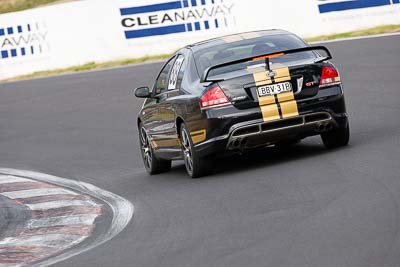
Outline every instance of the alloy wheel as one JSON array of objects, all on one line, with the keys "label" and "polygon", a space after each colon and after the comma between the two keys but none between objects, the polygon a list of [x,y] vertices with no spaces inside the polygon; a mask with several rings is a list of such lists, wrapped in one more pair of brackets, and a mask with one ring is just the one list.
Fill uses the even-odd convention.
[{"label": "alloy wheel", "polygon": [[148,169],[151,169],[152,165],[153,157],[148,136],[144,128],[142,126],[140,133],[141,149],[144,163]]},{"label": "alloy wheel", "polygon": [[185,129],[182,129],[181,136],[182,148],[184,159],[185,165],[187,169],[189,172],[193,172],[193,158],[191,145],[189,137]]}]

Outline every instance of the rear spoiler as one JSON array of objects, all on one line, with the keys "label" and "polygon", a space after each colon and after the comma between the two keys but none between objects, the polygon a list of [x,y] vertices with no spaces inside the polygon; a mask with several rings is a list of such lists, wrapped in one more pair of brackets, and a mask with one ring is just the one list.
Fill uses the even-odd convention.
[{"label": "rear spoiler", "polygon": [[200,81],[201,83],[208,82],[214,82],[221,81],[221,79],[212,80],[208,79],[208,76],[211,70],[212,70],[227,66],[246,62],[260,60],[265,58],[266,64],[266,68],[270,69],[269,68],[269,59],[275,57],[279,57],[284,55],[297,53],[309,51],[319,50],[323,50],[328,55],[325,57],[319,58],[313,63],[319,63],[328,60],[332,59],[332,56],[329,50],[324,46],[310,46],[306,47],[281,51],[276,52],[269,54],[263,54],[251,57],[241,59],[233,61],[227,62],[212,66],[208,67],[204,72],[202,76]]}]

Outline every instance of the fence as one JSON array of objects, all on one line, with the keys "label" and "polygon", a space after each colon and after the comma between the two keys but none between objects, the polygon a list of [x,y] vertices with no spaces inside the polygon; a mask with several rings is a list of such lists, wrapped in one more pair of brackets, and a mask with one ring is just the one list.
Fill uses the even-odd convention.
[{"label": "fence", "polygon": [[94,61],[98,62],[166,53],[170,53],[184,45],[212,37],[231,33],[273,28],[286,29],[304,37],[343,32],[385,24],[400,24],[400,0],[355,0],[349,1],[323,0],[207,0],[86,0],[45,7],[19,12],[0,15],[0,79],[31,73],[36,71],[68,67]]}]

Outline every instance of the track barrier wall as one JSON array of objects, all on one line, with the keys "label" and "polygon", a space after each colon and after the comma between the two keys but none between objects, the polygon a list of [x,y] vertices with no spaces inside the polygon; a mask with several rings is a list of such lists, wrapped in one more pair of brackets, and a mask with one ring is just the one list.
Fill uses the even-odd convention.
[{"label": "track barrier wall", "polygon": [[0,15],[0,79],[5,79],[38,71],[69,67],[95,61],[99,62],[170,53],[185,45],[213,37],[239,32],[266,29],[285,29],[305,37],[344,32],[387,24],[400,24],[400,0],[248,0],[104,0],[84,0],[43,7],[30,10]]}]

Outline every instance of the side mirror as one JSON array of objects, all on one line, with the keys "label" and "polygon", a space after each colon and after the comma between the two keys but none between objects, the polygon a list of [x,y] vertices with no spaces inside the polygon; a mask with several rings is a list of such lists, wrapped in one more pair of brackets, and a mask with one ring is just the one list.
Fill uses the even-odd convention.
[{"label": "side mirror", "polygon": [[150,98],[151,96],[150,89],[147,87],[138,87],[140,88],[136,88],[134,92],[135,96],[139,98]]}]

